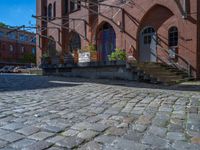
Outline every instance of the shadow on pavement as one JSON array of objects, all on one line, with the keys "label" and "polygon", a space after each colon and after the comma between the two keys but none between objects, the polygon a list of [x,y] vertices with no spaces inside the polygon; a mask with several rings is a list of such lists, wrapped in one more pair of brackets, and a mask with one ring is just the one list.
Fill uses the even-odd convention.
[{"label": "shadow on pavement", "polygon": [[116,86],[120,86],[133,88],[144,89],[155,89],[166,90],[187,91],[193,91],[200,92],[200,81],[192,82],[187,82],[180,84],[169,86],[158,84],[150,84],[142,82],[126,81],[121,80],[101,79],[95,79],[75,78],[60,77],[52,76],[41,76],[29,75],[25,75],[19,74],[21,75],[11,74],[1,74],[0,77],[0,92],[9,91],[10,91],[33,90],[38,89],[59,88],[57,87],[73,87],[82,85],[86,83],[100,84]]},{"label": "shadow on pavement", "polygon": [[1,74],[0,77],[0,92],[13,91],[31,90],[42,89],[54,88],[63,87],[72,87],[82,85],[74,82],[67,82],[62,79],[64,78],[48,77],[32,75],[13,74]]}]

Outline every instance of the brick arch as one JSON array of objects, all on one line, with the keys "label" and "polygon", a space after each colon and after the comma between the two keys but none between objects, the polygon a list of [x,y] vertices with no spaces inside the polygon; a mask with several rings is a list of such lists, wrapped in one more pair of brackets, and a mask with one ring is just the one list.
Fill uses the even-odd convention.
[{"label": "brick arch", "polygon": [[[156,33],[165,26],[163,25],[171,19],[169,18],[173,18],[174,17],[174,13],[168,8],[165,6],[159,4],[155,4],[145,13],[141,19],[139,26],[137,30],[137,49],[140,50],[140,38],[141,32],[144,28],[149,26],[153,28],[154,28]],[[139,59],[139,53],[138,51],[137,56]],[[167,28],[169,27],[165,27]],[[169,29],[165,29],[167,30]]]},{"label": "brick arch", "polygon": [[168,8],[164,6],[159,4],[156,4],[153,6],[145,13],[140,22],[139,29],[140,32],[145,26],[151,26],[155,28],[155,30],[157,30],[161,27],[164,22],[168,20],[168,19],[174,15],[174,13]]}]

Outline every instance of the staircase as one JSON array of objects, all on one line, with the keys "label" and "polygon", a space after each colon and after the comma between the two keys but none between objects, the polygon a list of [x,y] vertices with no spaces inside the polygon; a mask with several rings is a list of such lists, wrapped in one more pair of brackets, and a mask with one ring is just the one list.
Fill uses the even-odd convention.
[{"label": "staircase", "polygon": [[132,66],[132,69],[136,71],[139,77],[139,80],[142,81],[153,83],[162,83],[166,85],[171,85],[186,81],[191,80],[189,79],[193,79],[192,78],[188,76],[188,74],[182,71],[168,65],[163,64],[159,63],[134,63],[130,66]]}]

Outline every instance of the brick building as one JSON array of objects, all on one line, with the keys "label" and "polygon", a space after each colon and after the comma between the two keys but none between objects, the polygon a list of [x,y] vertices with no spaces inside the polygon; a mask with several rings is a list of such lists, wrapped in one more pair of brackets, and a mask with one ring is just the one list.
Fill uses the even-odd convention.
[{"label": "brick building", "polygon": [[72,1],[68,0],[37,0],[37,19],[38,33],[42,36],[38,36],[37,45],[37,60],[39,64],[42,53],[48,53],[51,57],[64,55],[70,52],[73,53],[73,49],[82,49],[90,43],[96,45],[97,50],[100,54],[100,60],[107,60],[109,54],[117,48],[123,49],[127,51],[127,56],[133,56],[139,62],[162,62],[168,64],[174,64],[182,68],[191,70],[192,74],[196,77],[200,77],[200,0],[103,0],[99,1],[95,0],[82,1],[76,0]]},{"label": "brick building", "polygon": [[[9,27],[0,27],[0,63],[3,64],[11,64],[30,63],[25,61],[24,59],[25,55],[31,55],[34,57],[36,57],[36,38],[34,33],[29,32],[22,30],[16,30],[15,28]],[[34,63],[33,61],[32,63]]]}]

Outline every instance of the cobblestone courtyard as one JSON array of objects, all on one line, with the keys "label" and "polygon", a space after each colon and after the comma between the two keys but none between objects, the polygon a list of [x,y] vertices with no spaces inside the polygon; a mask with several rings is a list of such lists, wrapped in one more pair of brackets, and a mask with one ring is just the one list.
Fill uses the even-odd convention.
[{"label": "cobblestone courtyard", "polygon": [[183,87],[169,87],[173,90],[165,89],[159,89],[159,86],[140,83],[113,82],[100,80],[96,83],[81,79],[69,79],[53,77],[29,76],[17,75],[0,75],[0,149],[4,150],[17,149],[34,150],[47,149],[51,150],[68,149],[93,150],[182,150],[200,150],[200,91],[200,85],[193,85],[193,93],[188,89],[189,85],[183,85]]}]

